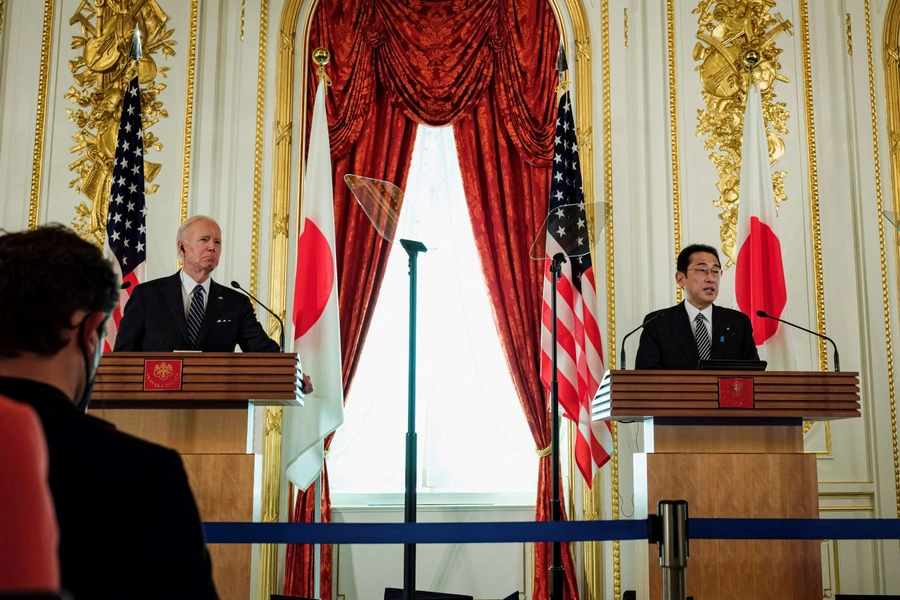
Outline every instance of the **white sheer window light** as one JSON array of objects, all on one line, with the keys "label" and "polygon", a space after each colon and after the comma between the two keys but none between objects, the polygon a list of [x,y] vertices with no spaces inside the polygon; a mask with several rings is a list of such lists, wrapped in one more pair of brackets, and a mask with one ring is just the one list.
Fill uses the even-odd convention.
[{"label": "white sheer window light", "polygon": [[[417,413],[419,502],[534,504],[538,463],[534,443],[511,380],[497,334],[468,215],[452,129],[419,127],[401,219],[415,203],[417,219],[437,224],[438,247],[420,255],[418,291]],[[329,472],[334,504],[401,503],[404,488],[405,440],[407,425],[409,283],[407,254],[398,243],[392,249],[374,316],[347,402],[344,425],[337,432],[329,457]]]}]

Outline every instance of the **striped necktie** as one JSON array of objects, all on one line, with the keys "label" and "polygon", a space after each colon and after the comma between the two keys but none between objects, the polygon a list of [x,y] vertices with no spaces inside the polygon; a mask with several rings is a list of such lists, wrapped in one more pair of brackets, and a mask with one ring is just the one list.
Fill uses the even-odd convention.
[{"label": "striped necktie", "polygon": [[197,349],[204,316],[204,291],[203,286],[198,284],[194,289],[190,306],[187,322],[188,335],[193,349]]},{"label": "striped necktie", "polygon": [[710,359],[711,353],[711,341],[706,326],[706,319],[702,313],[698,313],[694,321],[694,333],[697,345],[700,360],[706,360]]}]

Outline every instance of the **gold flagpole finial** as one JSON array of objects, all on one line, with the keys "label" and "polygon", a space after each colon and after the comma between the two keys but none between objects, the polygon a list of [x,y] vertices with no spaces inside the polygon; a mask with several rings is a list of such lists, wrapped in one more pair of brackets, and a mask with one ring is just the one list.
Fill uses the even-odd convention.
[{"label": "gold flagpole finial", "polygon": [[325,82],[326,89],[327,94],[327,87],[332,85],[332,83],[326,72],[325,67],[330,61],[330,54],[328,50],[323,47],[319,47],[314,50],[312,56],[313,62],[318,65],[316,73],[320,80]]},{"label": "gold flagpole finial", "polygon": [[742,61],[745,67],[750,71],[754,68],[761,62],[761,57],[760,52],[752,48],[745,51],[742,57]]}]

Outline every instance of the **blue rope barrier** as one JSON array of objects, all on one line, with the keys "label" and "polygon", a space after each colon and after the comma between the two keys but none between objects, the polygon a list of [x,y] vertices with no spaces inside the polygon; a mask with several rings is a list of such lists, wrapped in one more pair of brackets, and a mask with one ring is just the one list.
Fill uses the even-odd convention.
[{"label": "blue rope barrier", "polygon": [[[612,521],[442,523],[387,524],[383,523],[330,523],[324,524],[294,523],[235,523],[213,522],[204,524],[207,542],[231,544],[261,543],[330,544],[432,544],[603,541],[648,539],[648,520],[620,520]],[[712,539],[807,540],[822,539],[861,540],[900,540],[900,519],[725,519],[691,518],[688,527],[690,539]]]},{"label": "blue rope barrier", "polygon": [[235,523],[213,522],[204,523],[206,539],[208,543],[373,544],[402,544],[501,543],[631,540],[648,539],[648,520],[621,520],[615,521],[524,522],[424,523],[395,524],[371,523]]},{"label": "blue rope barrier", "polygon": [[688,525],[689,539],[702,539],[809,540],[815,539],[860,540],[889,540],[900,539],[900,519],[726,519],[690,518]]}]

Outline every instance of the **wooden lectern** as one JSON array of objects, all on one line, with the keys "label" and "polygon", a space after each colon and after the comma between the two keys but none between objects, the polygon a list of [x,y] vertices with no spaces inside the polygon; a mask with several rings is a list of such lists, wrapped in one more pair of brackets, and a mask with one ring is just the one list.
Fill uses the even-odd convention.
[{"label": "wooden lectern", "polygon": [[[613,370],[606,374],[592,405],[592,420],[643,421],[645,425],[645,452],[634,455],[635,519],[655,513],[658,500],[687,500],[690,517],[719,518],[818,518],[818,486],[815,455],[803,452],[803,422],[859,417],[858,373],[822,372],[670,371]],[[691,540],[687,576],[687,593],[697,600],[735,599],[818,600],[822,595],[821,553],[819,541]],[[638,598],[662,599],[658,549],[651,545],[646,559],[637,558]]]},{"label": "wooden lectern", "polygon": [[[101,359],[92,396],[91,414],[112,423],[120,430],[176,450],[181,455],[203,521],[249,522],[253,520],[254,458],[250,431],[250,405],[302,405],[300,362],[296,354],[204,353],[184,352],[162,353],[120,352],[105,354]],[[246,600],[250,595],[251,554],[249,545],[212,545],[210,549],[215,583],[221,598]]]}]

